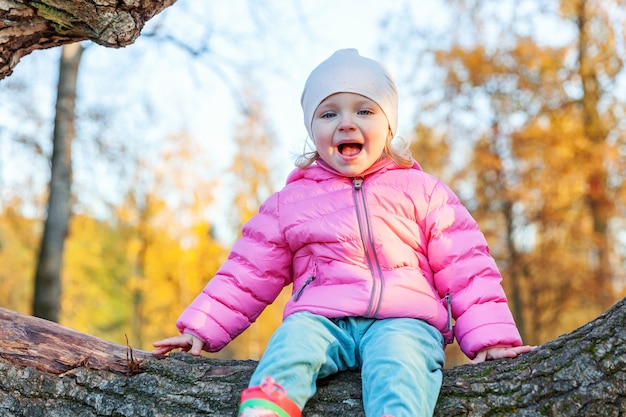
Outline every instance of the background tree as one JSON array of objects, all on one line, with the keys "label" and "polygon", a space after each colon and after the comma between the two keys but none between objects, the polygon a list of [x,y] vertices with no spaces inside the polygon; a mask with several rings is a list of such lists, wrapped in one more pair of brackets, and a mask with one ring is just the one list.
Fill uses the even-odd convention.
[{"label": "background tree", "polygon": [[[500,2],[484,0],[473,2],[447,2],[455,17],[445,29],[431,33],[412,27],[401,33],[400,25],[389,23],[390,37],[406,39],[402,52],[406,58],[406,48],[413,49],[416,60],[409,66],[415,88],[417,121],[415,154],[419,162],[424,151],[447,154],[449,163],[438,168],[427,160],[426,165],[435,173],[449,180],[480,223],[504,276],[510,303],[526,342],[536,344],[587,321],[619,297],[620,283],[614,279],[623,275],[623,226],[619,221],[624,205],[622,193],[623,157],[619,151],[626,138],[624,127],[617,116],[624,114],[624,100],[617,92],[624,73],[622,44],[624,21],[623,5],[610,1],[522,1],[505,8]],[[439,82],[446,86],[443,93],[431,87]],[[395,46],[387,42],[391,54]]]},{"label": "background tree", "polygon": [[112,4],[102,4],[96,7],[92,4],[54,2],[34,3],[11,1],[2,3],[0,8],[2,40],[0,44],[0,79],[9,74],[22,56],[34,50],[65,44],[61,54],[51,161],[51,175],[47,214],[35,270],[33,309],[34,315],[58,322],[61,296],[61,274],[65,241],[71,214],[72,153],[71,148],[75,132],[74,121],[76,102],[78,70],[84,48],[78,43],[69,42],[86,39],[109,46],[124,46],[134,41],[146,21],[159,11],[174,2],[155,2],[148,7],[135,8]]},{"label": "background tree", "polygon": [[50,181],[47,214],[40,246],[35,275],[33,310],[35,316],[58,322],[61,294],[61,275],[65,242],[71,215],[72,154],[71,149],[75,134],[75,113],[77,89],[78,71],[84,48],[78,43],[62,46],[60,64],[53,137],[53,146],[50,169],[51,177]]},{"label": "background tree", "polygon": [[[58,320],[61,288],[60,276],[63,259],[63,249],[71,211],[70,204],[72,181],[71,141],[66,139],[64,143],[58,143],[53,147],[52,156],[53,177],[50,189],[50,209],[43,235],[35,282],[34,314],[53,320]],[[208,50],[208,45],[213,39],[210,31],[202,31],[206,36],[195,42],[170,36],[161,29],[165,25],[156,25],[148,35],[152,41],[169,43],[185,51],[197,61],[215,53]],[[113,140],[109,137],[102,141],[96,135],[82,135],[83,143],[86,136],[91,136],[95,143],[89,147],[99,146],[98,160],[103,158],[112,153],[113,166],[121,166],[126,163],[132,172],[132,155],[127,155],[128,147],[111,152]],[[80,116],[89,115],[79,121],[85,124],[85,119],[99,119],[103,125],[114,117],[104,103],[100,103],[96,111],[90,115],[88,109],[78,109]],[[66,79],[65,72],[69,67],[65,64],[66,54],[61,54],[62,63],[60,77],[59,92],[70,91],[62,86]],[[57,18],[53,16],[52,5],[49,10],[44,4],[42,7],[48,17],[54,17],[54,28],[59,29],[59,19],[67,17],[63,12],[69,11],[64,9]],[[137,314],[133,315],[137,323],[136,330],[141,322],[141,301],[136,293],[135,302]],[[64,124],[55,125],[55,132],[72,132],[76,130],[73,125],[68,130]],[[143,276],[142,270],[144,262],[138,260],[135,264],[137,270],[135,276]],[[77,73],[80,59],[73,61],[73,73]],[[76,91],[76,78],[74,78],[73,95],[74,100],[71,104],[75,107]],[[211,69],[222,76],[219,65],[211,65]],[[64,157],[64,168],[57,163]],[[54,122],[58,123],[63,120],[58,116]],[[63,27],[63,33],[68,34],[67,27]],[[28,15],[25,9],[17,8],[25,13],[24,16]],[[68,116],[68,111],[57,114]],[[136,255],[142,258],[143,250]],[[65,102],[60,97],[58,103]],[[70,47],[64,46],[63,51]],[[230,87],[233,92],[236,88]]]},{"label": "background tree", "polygon": [[[59,266],[64,261],[61,276],[66,283],[58,316],[65,325],[122,343],[126,336],[134,346],[149,348],[152,341],[165,337],[176,331],[174,324],[177,316],[213,275],[225,256],[225,248],[218,240],[216,230],[224,227],[215,212],[213,197],[216,189],[228,186],[210,179],[216,176],[212,163],[213,157],[197,147],[199,142],[212,140],[210,131],[205,137],[192,138],[187,134],[168,135],[152,129],[158,104],[146,97],[135,97],[115,90],[117,83],[107,82],[105,94],[99,94],[95,103],[89,101],[89,89],[98,88],[104,81],[92,67],[99,48],[90,48],[81,63],[90,68],[76,107],[76,138],[72,162],[79,179],[73,188],[68,174],[63,187],[73,190],[70,209],[78,216],[70,220],[60,245],[53,245]],[[229,87],[231,94],[237,91],[237,85],[222,72],[229,65],[243,72],[248,65],[231,59],[216,60],[213,49],[215,25],[207,24],[207,15],[195,15],[183,7],[190,16],[187,23],[202,24],[201,36],[192,39],[170,36],[166,19],[160,19],[147,34],[150,43],[160,42],[162,48],[177,48],[196,63],[189,68],[189,78],[201,83],[206,75],[204,65]],[[23,204],[12,213],[3,211],[9,201],[3,199],[1,217],[7,216],[2,236],[13,236],[12,223],[28,222],[31,206],[45,218],[40,201]],[[5,271],[20,271],[7,277],[12,283],[31,282],[32,276],[23,276],[30,270],[14,264],[19,258],[3,257],[7,264]],[[42,78],[33,73],[3,83],[37,95],[34,87]],[[9,95],[4,104],[15,107],[17,119],[22,110],[27,117],[45,100],[23,100],[22,107]],[[44,164],[52,150],[37,132],[24,143],[33,145]],[[263,199],[272,187],[269,168],[266,177],[252,187],[260,190],[256,199]],[[17,301],[23,290],[6,297],[2,305],[24,311],[23,303]],[[259,356],[264,343],[250,339],[241,355],[248,355],[249,346],[255,346],[253,356]],[[24,131],[9,132],[3,128],[1,132],[11,145]],[[272,150],[268,147],[254,167],[262,165]],[[37,294],[54,297],[55,292],[41,287]],[[251,7],[251,13],[265,22],[268,16],[260,16],[258,7]],[[37,127],[52,125],[43,113]],[[114,76],[128,76],[127,70],[112,70]],[[270,314],[272,323],[281,319],[279,311]],[[12,241],[0,254],[5,255],[15,246]],[[26,253],[33,259],[35,250],[30,246]],[[21,192],[28,196],[29,187],[23,187]],[[33,297],[27,293],[24,302],[30,302]],[[252,41],[237,37],[233,42]],[[46,55],[51,62],[56,57],[51,53]],[[64,254],[60,251],[64,243],[68,249]],[[261,65],[257,58],[251,65]],[[137,112],[139,102],[145,107]],[[38,176],[34,168],[29,175]],[[250,204],[252,211],[259,202]],[[227,33],[218,36],[231,39]],[[237,92],[235,100],[244,96]],[[246,173],[252,182],[256,178]]]},{"label": "background tree", "polygon": [[242,120],[235,129],[234,140],[235,153],[229,170],[230,186],[232,193],[232,211],[230,211],[230,221],[234,232],[240,236],[242,226],[257,212],[262,202],[266,200],[274,190],[273,166],[272,157],[275,145],[272,129],[265,115],[265,105],[252,88],[248,87],[244,95],[246,102],[242,112]]}]

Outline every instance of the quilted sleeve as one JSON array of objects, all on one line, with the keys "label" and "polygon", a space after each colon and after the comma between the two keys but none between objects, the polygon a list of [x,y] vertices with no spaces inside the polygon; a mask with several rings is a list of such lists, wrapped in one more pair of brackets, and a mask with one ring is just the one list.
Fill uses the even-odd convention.
[{"label": "quilted sleeve", "polygon": [[261,207],[258,213],[243,227],[242,236],[235,243],[226,261],[201,292],[183,312],[177,321],[177,327],[181,333],[191,333],[205,341],[204,349],[212,352],[220,350],[255,321],[267,305],[273,302],[284,286],[290,283],[291,275],[291,254],[288,247],[283,240],[279,222],[278,210],[279,194],[274,194]]},{"label": "quilted sleeve", "polygon": [[500,346],[518,346],[522,344],[521,338],[508,305],[506,296],[501,285],[502,277],[490,252],[485,238],[476,222],[454,193],[441,182],[437,182],[432,191],[428,204],[428,213],[425,220],[428,245],[428,259],[434,274],[434,283],[440,297],[444,297],[447,292],[452,296],[451,304],[453,317],[456,321],[455,335],[463,352],[470,358],[474,358],[477,352],[487,347]]}]

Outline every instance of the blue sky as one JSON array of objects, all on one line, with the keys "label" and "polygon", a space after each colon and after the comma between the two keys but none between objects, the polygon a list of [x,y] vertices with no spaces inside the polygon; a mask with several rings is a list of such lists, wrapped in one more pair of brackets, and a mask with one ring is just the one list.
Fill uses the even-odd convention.
[{"label": "blue sky", "polygon": [[[215,32],[229,33],[239,39],[235,48],[230,39],[217,37],[211,45],[217,58],[221,56],[236,63],[247,61],[259,64],[245,71],[236,70],[225,65],[218,65],[231,83],[238,86],[245,85],[244,80],[251,80],[266,106],[266,113],[284,149],[278,157],[286,165],[285,174],[290,170],[291,153],[300,151],[306,132],[303,125],[299,99],[306,77],[317,64],[341,48],[356,48],[365,56],[380,60],[379,45],[381,40],[380,21],[387,13],[398,12],[408,3],[414,12],[414,19],[427,25],[445,17],[445,13],[435,6],[439,3],[426,0],[408,2],[396,0],[383,2],[375,0],[264,2],[270,6],[260,11],[260,17],[251,17],[250,1],[220,1],[211,2],[212,21],[217,22]],[[220,77],[210,70],[204,71],[202,64],[191,64],[185,57],[159,64],[161,75],[152,80],[151,93],[158,93],[167,100],[154,100],[169,108],[163,111],[176,116],[178,122],[200,135],[204,135],[218,147],[233,151],[219,138],[230,137],[240,117],[236,101]],[[189,4],[197,4],[182,0],[174,5],[164,18],[173,20],[184,19]],[[407,122],[399,127],[403,133],[411,127]],[[393,62],[387,62],[392,72],[396,69]],[[169,83],[163,79],[178,80]],[[190,66],[197,67],[187,72]],[[401,107],[401,116],[406,108]],[[204,31],[200,24],[199,32]],[[152,54],[161,53],[155,50]]]}]

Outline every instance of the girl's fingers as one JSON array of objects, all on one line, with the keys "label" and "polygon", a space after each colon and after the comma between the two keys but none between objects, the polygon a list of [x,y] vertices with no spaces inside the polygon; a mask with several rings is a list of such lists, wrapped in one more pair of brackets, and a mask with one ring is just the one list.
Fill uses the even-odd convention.
[{"label": "girl's fingers", "polygon": [[156,349],[152,350],[154,354],[164,354],[179,348],[184,352],[189,352],[194,355],[197,356],[201,354],[204,342],[198,338],[187,334],[177,336],[161,340],[153,343],[153,345]]}]

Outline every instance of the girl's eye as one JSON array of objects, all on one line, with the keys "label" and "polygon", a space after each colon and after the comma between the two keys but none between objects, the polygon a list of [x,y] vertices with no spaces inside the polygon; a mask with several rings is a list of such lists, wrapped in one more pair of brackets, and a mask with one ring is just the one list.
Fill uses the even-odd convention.
[{"label": "girl's eye", "polygon": [[367,109],[363,109],[358,112],[359,115],[369,115],[374,113],[371,110]]},{"label": "girl's eye", "polygon": [[324,119],[328,119],[336,116],[336,113],[332,112],[326,112],[322,114],[321,113],[320,118]]}]

